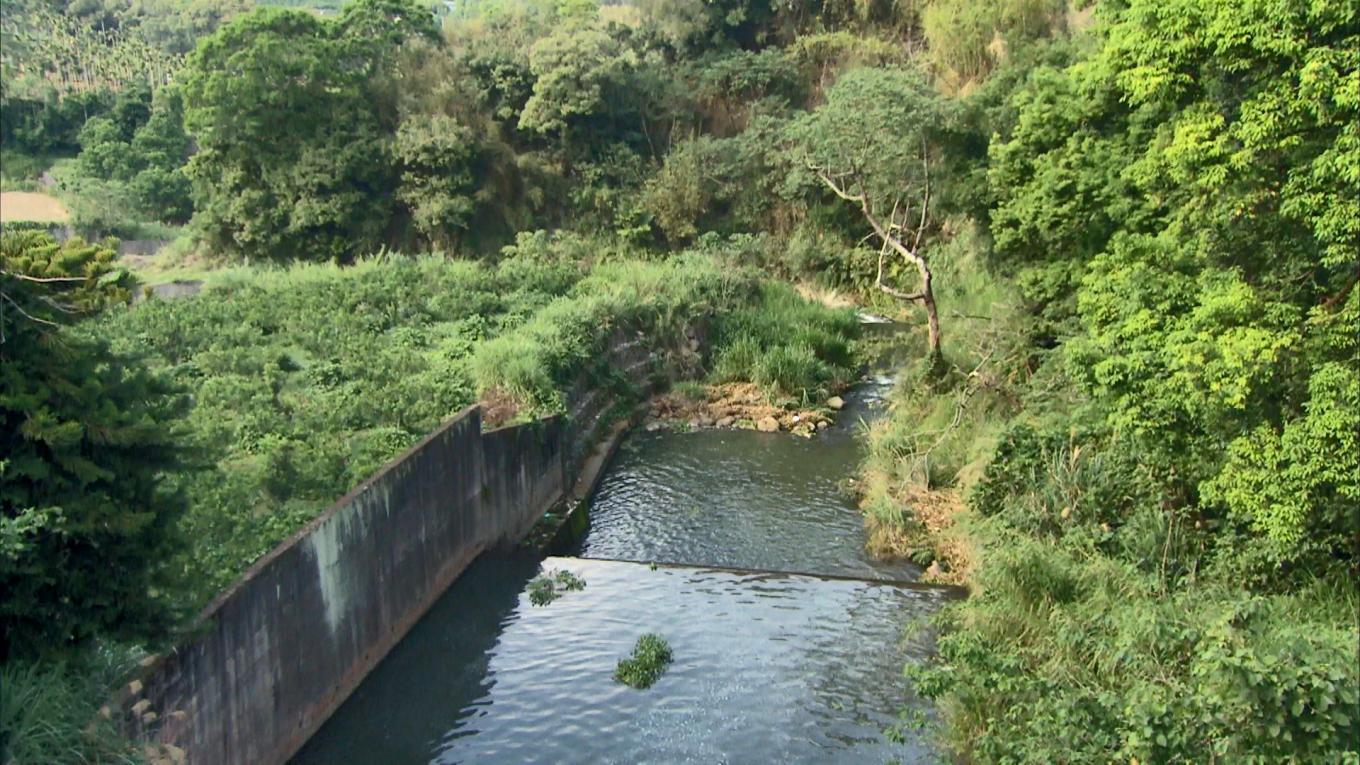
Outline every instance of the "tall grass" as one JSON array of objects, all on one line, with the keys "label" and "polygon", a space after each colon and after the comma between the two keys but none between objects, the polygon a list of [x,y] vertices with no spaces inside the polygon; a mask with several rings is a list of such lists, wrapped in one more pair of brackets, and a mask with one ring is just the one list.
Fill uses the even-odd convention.
[{"label": "tall grass", "polygon": [[471,362],[472,375],[479,391],[504,390],[519,402],[525,415],[563,410],[562,394],[575,378],[601,358],[603,347],[614,330],[631,330],[655,338],[678,334],[683,324],[701,317],[729,312],[750,299],[757,283],[753,274],[727,270],[711,259],[692,255],[662,262],[612,261],[597,266],[567,294],[554,300],[514,331],[488,341],[480,347]]},{"label": "tall grass", "polygon": [[133,665],[136,655],[124,649],[101,647],[84,653],[77,661],[10,661],[0,666],[0,763],[7,765],[57,765],[95,763],[137,763],[142,761],[130,743],[121,737],[111,725],[97,714],[115,684]]},{"label": "tall grass", "polygon": [[989,542],[971,599],[944,611],[939,664],[915,674],[918,690],[939,700],[949,724],[944,730],[946,744],[964,760],[983,762],[1117,761],[1122,762],[1353,762],[1360,737],[1360,673],[1354,661],[1356,597],[1354,588],[1320,585],[1302,593],[1254,595],[1232,585],[1206,584],[1164,592],[1156,578],[1115,557],[1093,555],[1077,546],[1047,544],[996,523],[979,534]]},{"label": "tall grass", "polygon": [[769,281],[761,286],[758,300],[720,317],[716,324],[716,352],[710,379],[717,383],[740,381],[756,382],[773,399],[791,398],[805,403],[822,398],[853,380],[856,364],[849,342],[858,335],[860,327],[854,312],[848,309],[832,309],[804,299],[790,286]]}]

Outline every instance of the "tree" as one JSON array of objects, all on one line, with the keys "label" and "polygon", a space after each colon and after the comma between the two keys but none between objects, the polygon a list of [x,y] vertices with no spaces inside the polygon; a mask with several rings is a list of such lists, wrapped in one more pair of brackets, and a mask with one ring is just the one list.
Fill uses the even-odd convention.
[{"label": "tree", "polygon": [[606,30],[596,26],[565,28],[535,42],[529,53],[530,70],[534,78],[533,91],[519,116],[519,129],[558,140],[564,160],[569,163],[608,155],[620,142],[640,149],[650,142],[647,121],[662,118],[660,83],[650,76],[660,65],[659,59],[644,52],[616,26]]},{"label": "tree", "polygon": [[[923,246],[931,224],[931,167],[935,152],[932,133],[945,117],[938,100],[920,74],[912,69],[864,69],[848,71],[827,91],[826,102],[804,118],[791,123],[786,135],[799,173],[808,174],[838,197],[855,205],[881,245],[875,287],[900,300],[921,303],[927,313],[929,353],[938,360],[940,355],[941,333],[933,286],[934,277]],[[885,282],[885,259],[890,250],[918,273],[920,286],[910,293]]]},{"label": "tree", "polygon": [[393,148],[394,157],[402,166],[401,183],[397,195],[409,206],[415,226],[436,246],[448,246],[454,243],[458,233],[466,228],[475,207],[474,193],[476,181],[474,171],[478,148],[473,132],[450,117],[435,114],[433,117],[414,119],[403,122],[397,133]]},{"label": "tree", "polygon": [[1104,409],[1109,423],[1140,440],[1148,454],[1199,498],[1199,512],[1226,519],[1247,541],[1231,556],[1233,576],[1277,577],[1282,570],[1316,567],[1354,555],[1355,462],[1340,456],[1354,450],[1358,314],[1354,285],[1360,276],[1360,165],[1360,99],[1355,98],[1360,46],[1353,4],[1136,0],[1120,13],[1106,33],[1106,45],[1089,65],[1115,87],[1131,122],[1150,126],[1131,135],[1130,160],[1120,172],[1139,198],[1156,201],[1137,216],[1109,215],[1121,228],[1087,267],[1077,305],[1083,331],[1068,347],[1072,374]]},{"label": "tree", "polygon": [[226,252],[264,258],[300,257],[346,259],[379,246],[393,210],[394,173],[386,149],[396,124],[396,109],[380,103],[382,88],[373,87],[374,78],[387,76],[392,48],[412,34],[427,34],[430,23],[426,13],[412,4],[387,0],[363,0],[347,8],[339,21],[327,22],[305,12],[268,8],[241,17],[202,42],[189,61],[184,84],[185,122],[200,147],[187,169],[193,184],[197,224],[211,244]]},{"label": "tree", "polygon": [[179,411],[179,400],[161,379],[145,371],[135,359],[112,357],[103,345],[78,336],[63,326],[79,316],[129,299],[125,275],[114,268],[115,251],[73,239],[59,245],[45,232],[6,233],[0,239],[0,440],[7,445],[0,466],[0,616],[0,657],[33,654],[78,642],[98,634],[129,637],[149,634],[168,614],[168,592],[162,563],[169,557],[174,524],[183,504],[160,485],[164,472],[177,463],[176,448],[166,426]]},{"label": "tree", "polygon": [[130,153],[139,162],[139,169],[129,180],[133,191],[145,211],[158,220],[176,224],[188,221],[193,211],[190,184],[185,168],[193,147],[184,127],[182,95],[176,87],[164,87],[157,92],[148,121],[132,137]]},{"label": "tree", "polygon": [[[82,149],[73,181],[78,218],[108,233],[134,221],[148,218],[173,223],[184,223],[192,213],[189,182],[184,170],[192,146],[183,126],[182,99],[177,88],[168,85],[157,92],[145,115],[120,125],[117,108],[110,116],[95,116],[87,121],[79,136]],[[108,215],[88,215],[90,210],[108,209]]]}]

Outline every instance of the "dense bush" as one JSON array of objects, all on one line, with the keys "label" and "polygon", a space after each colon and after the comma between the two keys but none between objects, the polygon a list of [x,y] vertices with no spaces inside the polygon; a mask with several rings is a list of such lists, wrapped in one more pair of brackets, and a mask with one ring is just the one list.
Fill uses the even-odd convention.
[{"label": "dense bush", "polygon": [[171,480],[191,501],[182,525],[190,542],[177,559],[178,569],[205,598],[319,510],[444,419],[476,400],[476,387],[467,363],[479,342],[520,324],[578,278],[575,265],[534,265],[512,259],[498,268],[431,258],[390,257],[367,260],[346,269],[330,266],[220,273],[202,296],[186,301],[152,301],[112,312],[82,329],[120,352],[139,351],[149,366],[181,384],[192,396],[195,405],[183,423],[181,446],[200,468],[176,473]]},{"label": "dense bush", "polygon": [[[1357,73],[1355,8],[1340,3],[1134,2],[1100,7],[1104,18],[1093,34],[1021,63],[981,96],[976,118],[993,133],[986,164],[991,273],[1015,286],[1025,313],[971,338],[984,353],[953,354],[958,375],[899,394],[899,409],[873,440],[869,508],[876,517],[910,528],[915,519],[895,500],[907,479],[969,494],[971,509],[956,516],[956,530],[977,545],[973,598],[945,609],[939,664],[924,673],[918,688],[943,705],[946,741],[967,761],[1355,762],[1360,721],[1355,650],[1354,536],[1360,486],[1357,350],[1355,127],[1360,103],[1339,79]],[[980,72],[1001,62],[976,29],[963,68]],[[941,2],[925,15],[929,39],[934,15],[962,4]],[[963,459],[980,450],[990,461]]]},{"label": "dense bush", "polygon": [[63,326],[78,317],[130,298],[110,249],[73,239],[59,245],[45,232],[25,231],[0,234],[0,368],[0,441],[6,445],[0,460],[0,589],[0,658],[37,655],[81,644],[98,635],[139,637],[158,633],[171,613],[164,559],[177,546],[174,526],[183,504],[163,483],[164,472],[179,463],[169,426],[183,410],[168,380],[143,366],[137,352],[111,352],[106,342],[71,335]]},{"label": "dense bush", "polygon": [[990,533],[985,565],[968,603],[946,610],[938,663],[917,675],[919,692],[940,698],[949,721],[945,739],[960,754],[976,761],[1343,762],[1357,756],[1356,741],[1360,739],[1360,676],[1355,667],[1354,593],[1323,588],[1291,595],[1253,595],[1230,585],[1168,590],[1160,578],[1076,543],[1060,545],[1039,541],[1001,527]]},{"label": "dense bush", "polygon": [[805,401],[824,398],[831,390],[849,383],[856,370],[848,342],[859,333],[859,323],[853,311],[830,309],[804,299],[788,285],[769,283],[762,286],[760,299],[753,304],[720,317],[715,327],[715,355],[711,377],[714,382],[754,381],[775,398],[794,397]]},{"label": "dense bush", "polygon": [[[140,221],[154,220],[177,224],[186,222],[192,212],[189,181],[182,169],[190,154],[191,142],[184,129],[181,97],[174,88],[162,88],[152,100],[149,94],[139,101],[127,93],[119,97],[110,116],[89,118],[80,132],[81,153],[70,176],[62,179],[68,196],[74,195],[73,206],[76,226],[104,233],[121,233]],[[121,120],[119,107],[132,103],[141,108],[139,113]],[[83,212],[89,208],[110,207],[109,198],[118,199],[111,212],[100,215]]]}]

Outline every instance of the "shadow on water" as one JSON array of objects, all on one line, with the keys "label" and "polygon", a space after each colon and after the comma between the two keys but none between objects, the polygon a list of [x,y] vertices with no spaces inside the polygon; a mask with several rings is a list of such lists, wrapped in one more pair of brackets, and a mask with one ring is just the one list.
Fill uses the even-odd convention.
[{"label": "shadow on water", "polygon": [[438,741],[452,725],[478,711],[469,701],[487,696],[495,679],[487,670],[493,650],[502,632],[514,621],[521,593],[540,567],[537,557],[529,555],[484,555],[478,558],[434,605],[294,758],[295,763],[411,763],[430,762],[432,743]]}]

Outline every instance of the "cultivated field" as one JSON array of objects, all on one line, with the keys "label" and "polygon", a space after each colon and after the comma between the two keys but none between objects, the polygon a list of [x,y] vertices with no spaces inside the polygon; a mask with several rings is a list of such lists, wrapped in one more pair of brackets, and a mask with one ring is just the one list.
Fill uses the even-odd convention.
[{"label": "cultivated field", "polygon": [[41,222],[64,223],[69,221],[70,213],[59,200],[45,193],[16,191],[0,193],[0,222],[34,221]]}]

